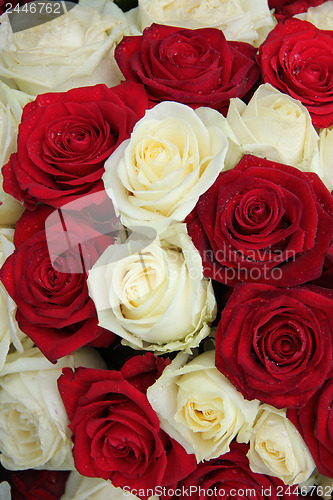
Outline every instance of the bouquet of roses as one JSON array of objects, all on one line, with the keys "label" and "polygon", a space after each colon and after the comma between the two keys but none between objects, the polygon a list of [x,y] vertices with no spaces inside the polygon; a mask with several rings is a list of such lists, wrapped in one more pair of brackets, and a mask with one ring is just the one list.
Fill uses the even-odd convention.
[{"label": "bouquet of roses", "polygon": [[1,500],[95,500],[128,498],[159,498],[291,500],[301,497],[330,498],[333,487],[333,179],[333,1],[243,0],[140,0],[138,4],[105,0],[60,1],[0,2],[0,150],[2,171],[0,199],[0,422]]}]

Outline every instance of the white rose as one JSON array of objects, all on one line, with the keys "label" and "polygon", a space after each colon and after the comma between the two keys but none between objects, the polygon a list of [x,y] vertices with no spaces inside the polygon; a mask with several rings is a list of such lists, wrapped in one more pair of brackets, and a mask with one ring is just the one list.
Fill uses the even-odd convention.
[{"label": "white rose", "polygon": [[310,7],[307,12],[295,15],[294,17],[303,20],[310,22],[318,28],[322,30],[333,30],[333,1],[329,0],[331,1],[326,1],[322,4],[318,6],[314,7]]},{"label": "white rose", "polygon": [[74,469],[72,454],[71,432],[68,427],[69,421],[57,387],[57,379],[61,374],[63,366],[74,368],[80,366],[105,369],[105,365],[95,350],[83,349],[61,359],[54,365],[46,359],[36,346],[26,350],[23,355],[16,353],[7,355],[7,360],[0,377],[0,437],[1,463],[6,469],[13,470],[38,469],[55,470],[69,470]]},{"label": "white rose", "polygon": [[[0,283],[0,374],[6,360],[7,355],[10,349],[15,349],[22,354],[24,348],[32,347],[33,343],[19,328],[15,316],[17,307],[15,303],[10,297],[2,283]],[[7,228],[0,228],[0,267],[2,266],[6,259],[14,250],[13,238],[14,230]]]},{"label": "white rose", "polygon": [[135,126],[130,139],[124,141],[106,161],[103,179],[107,192],[120,212],[122,223],[127,227],[142,225],[153,227],[161,234],[171,222],[184,220],[194,207],[198,199],[213,183],[224,166],[224,161],[229,142],[220,127],[225,118],[218,112],[212,109],[202,107],[195,111],[188,106],[173,102],[162,102],[146,112],[146,114]]},{"label": "white rose", "polygon": [[318,174],[321,179],[329,190],[329,191],[333,191],[333,129],[325,128],[320,131],[319,136],[319,161],[312,164],[310,170]]},{"label": "white rose", "polygon": [[13,83],[19,89],[35,95],[51,91],[65,91],[71,88],[93,85],[100,83],[104,83],[110,87],[119,83],[121,79],[121,73],[114,59],[113,53],[115,46],[122,38],[124,34],[124,26],[120,20],[108,14],[101,14],[94,8],[77,5],[66,13],[48,22],[20,31],[13,33],[7,13],[1,16],[0,35],[0,76]]},{"label": "white rose", "polygon": [[302,496],[305,496],[312,492],[312,494],[314,493],[316,486],[317,479],[319,482],[319,473],[316,467],[313,472],[307,480],[303,481],[297,485],[297,488],[299,492]]},{"label": "white rose", "polygon": [[23,210],[23,206],[16,200],[8,194],[3,191],[2,186],[2,178],[1,169],[8,161],[11,154],[16,151],[17,145],[17,138],[18,126],[21,120],[22,108],[34,98],[22,92],[10,88],[0,80],[0,226],[13,226],[22,214]]},{"label": "white rose", "polygon": [[139,23],[142,30],[153,23],[164,24],[193,29],[208,27],[221,29],[228,40],[233,40],[247,42],[255,46],[259,46],[277,23],[268,8],[267,0],[139,0]]},{"label": "white rose", "polygon": [[319,473],[317,467],[311,476],[307,480],[303,482],[298,484],[298,490],[301,496],[304,497],[307,495],[310,497],[316,494],[322,498],[330,500],[333,492],[333,478],[328,477],[323,475]]},{"label": "white rose", "polygon": [[330,499],[332,498],[333,488],[333,478],[328,477],[320,474],[318,473],[315,478],[315,483],[317,486],[316,493],[320,496],[325,499]]},{"label": "white rose", "polygon": [[296,428],[286,416],[286,411],[277,409],[265,404],[260,407],[257,420],[254,426],[250,440],[250,449],[247,455],[250,467],[253,472],[270,475],[281,479],[285,484],[294,485],[307,480],[311,475],[315,468],[315,464],[309,450],[300,434]]},{"label": "white rose", "polygon": [[244,398],[227,379],[215,368],[215,350],[201,354],[188,363],[188,356],[183,353],[178,354],[171,364],[165,368],[160,378],[147,391],[148,400],[159,417],[161,428],[182,445],[189,454],[195,453],[198,462],[215,458],[228,452],[230,443],[237,435],[237,442],[248,442],[251,428],[256,416],[259,404],[257,400],[249,401]]},{"label": "white rose", "polygon": [[165,352],[180,350],[191,352],[191,348],[198,346],[201,340],[210,334],[210,324],[216,316],[216,304],[211,281],[203,277],[201,258],[187,233],[185,224],[179,224],[170,228],[161,241],[155,241],[140,251],[127,253],[127,245],[115,245],[108,248],[89,272],[88,283],[89,293],[95,304],[99,321],[99,325],[121,336],[124,344],[128,344],[135,348]]},{"label": "white rose", "polygon": [[[318,148],[318,135],[312,124],[311,118],[306,108],[298,101],[289,96],[278,91],[269,84],[264,84],[259,87],[247,105],[238,98],[231,100],[227,116],[227,121],[231,130],[229,139],[231,149],[241,154],[250,153],[270,160],[297,167],[303,170],[307,170]],[[228,167],[233,167],[239,160],[239,155],[234,152],[230,163],[228,151]]]},{"label": "white rose", "polygon": [[3,482],[0,483],[0,499],[3,500],[11,500],[11,488],[8,482],[3,481]]},{"label": "white rose", "polygon": [[137,16],[134,11],[137,11],[137,9],[131,9],[130,11],[124,12],[114,3],[114,0],[79,0],[79,5],[85,7],[93,7],[98,10],[99,13],[103,14],[107,14],[112,16],[120,21],[122,29],[125,35],[140,35],[143,33],[139,30],[138,25]]},{"label": "white rose", "polygon": [[[124,491],[123,489],[113,486],[110,481],[97,478],[93,478],[82,476],[76,471],[72,471],[70,474],[66,483],[66,489],[60,500],[124,500],[127,498],[134,500],[138,499],[138,497],[130,493],[130,489],[128,488]],[[158,496],[150,497],[150,500],[158,500]]]}]

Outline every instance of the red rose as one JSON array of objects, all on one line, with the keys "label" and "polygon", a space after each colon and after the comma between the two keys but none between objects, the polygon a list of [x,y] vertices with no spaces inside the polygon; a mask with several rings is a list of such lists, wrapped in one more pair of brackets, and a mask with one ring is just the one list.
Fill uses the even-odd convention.
[{"label": "red rose", "polygon": [[[63,369],[63,374],[58,380],[58,387],[71,423],[69,427],[73,432],[74,447],[73,452],[76,469],[83,475],[90,477],[99,477],[110,480],[114,486],[127,487],[146,490],[158,486],[167,486],[184,478],[196,467],[195,455],[188,455],[178,443],[170,439],[160,428],[158,417],[150,405],[145,394],[149,382],[146,376],[150,364],[150,372],[155,372],[154,381],[161,371],[161,359],[157,359],[151,352],[143,356],[136,356],[126,363],[120,371],[79,368],[74,372],[70,369]],[[138,387],[135,381],[139,379],[143,372],[146,383]]]},{"label": "red rose", "polygon": [[294,18],[288,20],[284,23],[279,23],[270,33],[259,49],[257,60],[261,68],[263,81],[269,83],[279,90],[300,101],[309,111],[314,126],[324,128],[333,125],[333,31],[321,31],[309,22]]},{"label": "red rose", "polygon": [[242,393],[248,399],[258,399],[277,408],[292,407],[301,408],[320,387],[325,381],[332,367],[333,305],[333,291],[313,286],[282,289],[267,285],[237,285],[222,313],[216,336],[216,366]]},{"label": "red rose", "polygon": [[297,500],[296,487],[288,487],[278,478],[252,472],[249,467],[249,463],[246,454],[249,449],[247,445],[238,443],[233,441],[230,446],[230,451],[216,459],[211,460],[199,463],[195,471],[190,474],[187,478],[178,484],[176,493],[183,492],[182,496],[176,494],[169,498],[186,498],[191,491],[190,496],[191,500],[220,500],[224,499],[245,500]]},{"label": "red rose", "polygon": [[10,158],[9,162],[2,169],[4,180],[4,190],[23,203],[30,209],[34,209],[38,201],[57,208],[79,197],[103,189],[102,177],[105,161],[124,139],[129,137],[134,125],[144,114],[147,104],[147,99],[143,87],[132,82],[127,82],[110,89],[103,85],[73,89],[63,93],[48,93],[37,97],[35,101],[26,105],[24,109],[18,135],[18,150]]},{"label": "red rose", "polygon": [[[88,218],[82,215],[70,218],[72,232],[81,243],[81,253],[75,246],[68,248],[67,252],[59,255],[56,268],[50,261],[49,247],[56,249],[58,244],[62,248],[61,228],[55,226],[49,229],[48,234],[43,230],[45,219],[53,210],[43,206],[32,212],[26,210],[16,227],[14,241],[17,246],[14,252],[6,261],[0,271],[0,278],[10,295],[18,306],[16,316],[20,329],[31,338],[47,358],[53,362],[85,345],[108,346],[114,339],[114,334],[99,327],[95,306],[88,294],[86,270],[93,265],[108,245],[113,243],[113,238],[99,234],[91,225]],[[84,263],[87,267],[83,268],[82,255],[84,255]],[[67,272],[72,269],[72,273]]]},{"label": "red rose", "polygon": [[65,491],[66,483],[69,473],[68,471],[26,470],[22,471],[10,472],[10,480],[12,500],[59,500]]},{"label": "red rose", "polygon": [[328,250],[326,258],[324,263],[323,272],[320,277],[316,280],[310,283],[321,287],[333,289],[333,240]]},{"label": "red rose", "polygon": [[234,169],[222,173],[208,191],[201,196],[193,212],[187,217],[188,231],[202,258],[205,275],[230,286],[240,282],[264,282],[280,286],[294,286],[317,278],[321,275],[326,254],[333,235],[333,197],[316,174],[302,172],[295,168],[252,156],[246,154]]},{"label": "red rose", "polygon": [[269,8],[275,10],[274,14],[278,21],[282,21],[288,18],[292,17],[297,14],[305,12],[311,7],[319,6],[327,0],[274,0],[269,0],[268,2]]},{"label": "red rose", "polygon": [[324,475],[333,478],[333,414],[332,410],[333,402],[333,378],[330,378],[313,396],[301,410],[288,410],[287,415],[302,435],[310,451],[319,472]]},{"label": "red rose", "polygon": [[150,101],[151,105],[167,100],[175,101],[195,107],[202,106],[209,106],[216,109],[226,111],[230,98],[244,96],[253,86],[259,78],[260,73],[254,59],[256,49],[249,44],[242,42],[228,42],[220,29],[207,28],[192,30],[154,24],[144,30],[142,36],[126,36],[115,49],[115,58],[122,72],[127,80],[132,80],[144,84]]}]

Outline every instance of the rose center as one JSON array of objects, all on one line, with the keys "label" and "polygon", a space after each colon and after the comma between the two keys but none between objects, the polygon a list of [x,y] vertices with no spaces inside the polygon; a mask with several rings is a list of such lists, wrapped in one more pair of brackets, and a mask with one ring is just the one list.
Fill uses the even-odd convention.
[{"label": "rose center", "polygon": [[248,220],[253,222],[257,224],[260,223],[267,218],[269,212],[267,209],[265,202],[262,200],[255,200],[257,201],[250,202],[247,207],[246,215]]},{"label": "rose center", "polygon": [[170,167],[173,154],[169,149],[166,143],[152,137],[152,140],[147,143],[143,140],[136,163],[141,182],[147,186],[155,183],[162,179],[167,175],[169,166]]},{"label": "rose center", "polygon": [[[14,453],[21,457],[27,457],[32,462],[39,459],[42,454],[42,449],[40,439],[37,431],[38,427],[34,418],[34,415],[26,412],[24,407],[21,408],[14,405],[8,404],[3,414],[3,420],[9,432],[10,438],[9,438],[12,454],[14,449]],[[6,443],[1,442],[2,449],[6,450],[9,443],[5,442]]]},{"label": "rose center", "polygon": [[262,443],[262,445],[263,451],[269,455],[270,457],[280,461],[284,459],[285,457],[284,453],[280,452],[282,451],[276,448],[276,444],[272,441],[271,440],[267,440]]},{"label": "rose center", "polygon": [[272,349],[276,352],[283,356],[290,356],[294,353],[295,347],[294,343],[292,338],[284,337],[286,338],[279,339],[279,341],[274,344],[273,343]]},{"label": "rose center", "polygon": [[254,232],[253,231],[265,229],[270,222],[273,222],[274,210],[273,213],[267,200],[259,195],[256,189],[253,193],[247,193],[241,198],[239,205],[235,209],[235,223],[238,230],[242,233]]},{"label": "rose center", "polygon": [[206,41],[203,37],[192,37],[189,39],[186,37],[178,34],[167,38],[163,43],[162,41],[159,52],[160,58],[163,60],[170,61],[175,67],[200,65],[200,67],[205,66],[211,61],[210,50]]},{"label": "rose center", "polygon": [[266,321],[261,320],[262,324],[255,329],[254,342],[254,349],[259,359],[266,367],[268,362],[273,370],[284,370],[289,371],[291,367],[296,367],[303,363],[305,358],[311,355],[314,332],[306,320],[295,317],[295,312],[281,309],[280,314],[276,310],[274,315]]},{"label": "rose center", "polygon": [[51,151],[54,159],[63,157],[70,154],[78,154],[89,153],[93,145],[98,139],[100,135],[100,131],[90,124],[84,123],[61,122],[52,125],[48,131],[46,136],[47,138],[47,144],[44,144],[44,152],[49,155]]},{"label": "rose center", "polygon": [[137,274],[133,273],[130,271],[127,272],[124,278],[125,286],[125,295],[127,300],[131,305],[136,306],[137,304],[137,300],[148,294],[152,292],[156,286],[157,278],[155,269],[150,267],[146,267],[143,263],[139,268],[139,273]]},{"label": "rose center", "polygon": [[53,268],[48,271],[48,279],[51,284],[55,284],[58,280],[58,274]]},{"label": "rose center", "polygon": [[327,75],[325,69],[316,63],[311,63],[305,67],[296,71],[297,79],[303,84],[307,86],[315,85],[326,80]]},{"label": "rose center", "polygon": [[225,419],[225,415],[221,408],[219,408],[221,402],[216,406],[213,400],[207,403],[190,400],[189,399],[181,411],[182,416],[181,420],[191,429],[195,432],[205,432],[211,430],[216,424],[220,423]]},{"label": "rose center", "polygon": [[91,136],[89,135],[84,131],[80,131],[77,133],[73,132],[65,133],[64,136],[64,142],[72,151],[81,152],[86,151],[89,149],[91,142]]},{"label": "rose center", "polygon": [[298,107],[289,102],[283,103],[282,104],[278,102],[274,104],[273,109],[278,115],[279,120],[282,121],[286,123],[292,123],[296,120],[301,116],[302,112],[301,108]]},{"label": "rose center", "polygon": [[36,271],[34,277],[35,281],[38,286],[42,286],[46,295],[52,297],[56,292],[61,292],[68,283],[70,278],[70,275],[66,273],[58,272],[50,263],[49,259],[45,259]]}]

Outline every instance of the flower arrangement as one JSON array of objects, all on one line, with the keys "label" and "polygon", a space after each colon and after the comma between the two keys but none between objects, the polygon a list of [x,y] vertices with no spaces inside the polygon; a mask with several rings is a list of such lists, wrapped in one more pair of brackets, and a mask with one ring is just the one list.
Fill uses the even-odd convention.
[{"label": "flower arrangement", "polygon": [[4,500],[103,500],[112,498],[153,499],[263,499],[330,498],[333,490],[333,193],[333,1],[313,0],[223,0],[139,0],[138,4],[105,0],[61,1],[0,2],[0,155],[2,171],[0,197],[0,451],[1,471],[0,498]]}]

